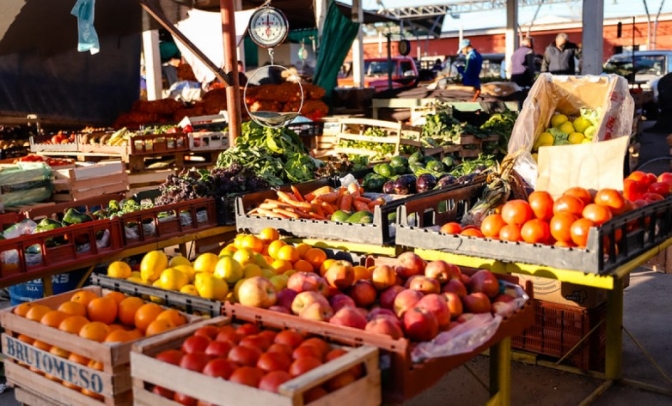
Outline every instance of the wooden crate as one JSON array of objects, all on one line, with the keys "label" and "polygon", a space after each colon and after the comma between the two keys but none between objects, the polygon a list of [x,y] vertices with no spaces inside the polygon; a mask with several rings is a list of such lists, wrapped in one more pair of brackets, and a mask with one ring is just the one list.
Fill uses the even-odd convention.
[{"label": "wooden crate", "polygon": [[[132,385],[130,373],[130,353],[132,345],[138,340],[122,343],[100,343],[58,330],[13,314],[13,307],[0,311],[0,322],[5,331],[2,335],[2,347],[5,358],[4,366],[8,382],[16,387],[27,389],[41,394],[54,404],[78,406],[88,406],[97,404],[114,405],[132,405]],[[78,364],[44,351],[17,339],[19,333],[102,363],[104,367],[102,371]],[[79,290],[69,292],[38,300],[33,303],[47,305],[54,309],[71,298],[73,294]],[[48,374],[62,381],[66,381],[90,391],[103,398],[98,400],[63,385],[59,382],[48,378],[43,375]],[[109,292],[97,286],[84,287],[100,295]],[[185,315],[189,321],[198,320],[195,316]]]},{"label": "wooden crate", "polygon": [[56,169],[52,171],[54,178],[54,193],[53,200],[61,202],[64,201],[76,201],[106,194],[122,192],[128,191],[129,181],[124,162],[118,161],[108,161],[90,165],[84,165],[78,164],[74,168]]},{"label": "wooden crate", "polygon": [[[342,140],[388,144],[394,145],[394,150],[389,156],[399,155],[402,144],[423,149],[420,140],[422,130],[418,127],[405,125],[400,122],[394,122],[379,120],[356,118],[346,118],[339,120],[339,132],[336,137],[336,142],[330,153],[337,154],[349,154],[373,156],[379,153],[361,148],[352,148],[339,146]],[[371,128],[377,128],[383,130],[387,136],[370,136],[364,135],[366,130]]]},{"label": "wooden crate", "polygon": [[215,150],[220,151],[228,149],[230,145],[229,132],[194,132],[188,134],[189,148],[192,151],[208,151]]},{"label": "wooden crate", "polygon": [[[303,405],[303,394],[308,391],[358,364],[365,364],[366,375],[349,385],[328,394],[308,405],[314,406],[338,404],[364,406],[381,404],[380,370],[378,364],[378,349],[368,346],[352,349],[349,353],[323,365],[280,386],[279,393],[273,393],[211,377],[157,360],[153,357],[161,351],[173,348],[179,348],[184,340],[203,324],[183,327],[153,338],[146,339],[134,345],[131,355],[131,374],[133,378],[133,392],[136,406],[148,406],[177,405],[174,401],[156,395],[151,392],[151,386],[158,385],[212,404],[221,404],[224,398],[228,406],[284,406]],[[229,324],[231,320],[221,316],[202,323],[220,326]]]}]

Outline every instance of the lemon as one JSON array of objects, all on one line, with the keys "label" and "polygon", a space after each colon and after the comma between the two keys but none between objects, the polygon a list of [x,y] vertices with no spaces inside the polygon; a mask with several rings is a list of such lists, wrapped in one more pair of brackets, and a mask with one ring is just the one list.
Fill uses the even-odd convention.
[{"label": "lemon", "polygon": [[270,267],[270,266],[264,257],[260,254],[255,254],[254,259],[254,263],[257,265],[262,268],[266,268]]},{"label": "lemon", "polygon": [[125,279],[128,281],[132,283],[140,284],[144,285],[148,284],[143,279],[137,276],[132,276],[130,277]]},{"label": "lemon", "polygon": [[185,257],[181,255],[176,255],[170,259],[168,266],[172,268],[178,265],[187,265],[191,266],[191,261]]},{"label": "lemon", "polygon": [[542,132],[537,139],[535,146],[536,149],[543,146],[552,146],[554,142],[554,138],[553,135],[547,132]]},{"label": "lemon", "polygon": [[140,279],[141,279],[141,273],[138,271],[135,271],[131,272],[130,278],[131,277],[136,277]]},{"label": "lemon", "polygon": [[591,139],[584,137],[581,142],[583,144],[591,143],[593,142],[592,139]]},{"label": "lemon", "polygon": [[155,250],[147,253],[143,258],[140,265],[140,270],[142,279],[149,282],[153,282],[159,278],[162,271],[168,267],[168,259],[166,255],[163,251]]},{"label": "lemon", "polygon": [[161,273],[159,280],[163,288],[169,290],[179,290],[185,285],[189,284],[188,276],[183,272],[179,270],[172,268],[168,268]]},{"label": "lemon", "polygon": [[[149,296],[149,299],[153,302],[158,304],[162,304],[165,302],[162,298],[155,296]],[[163,287],[160,279],[157,279],[157,280],[153,282],[152,286],[157,288],[164,289]]]},{"label": "lemon", "polygon": [[262,276],[262,270],[260,266],[256,264],[252,263],[243,267],[243,278],[249,278],[255,276]]},{"label": "lemon", "polygon": [[575,130],[573,124],[570,122],[568,121],[559,126],[559,130],[563,132],[563,133],[570,134],[575,132]]},{"label": "lemon", "polygon": [[195,274],[196,273],[193,267],[192,267],[190,263],[189,265],[177,265],[173,267],[173,268],[182,272],[187,275],[188,279],[190,283],[193,282]]},{"label": "lemon", "polygon": [[219,260],[218,256],[212,253],[203,253],[197,257],[193,264],[193,267],[196,273],[202,272],[206,272],[210,273],[214,272],[215,266]]},{"label": "lemon", "polygon": [[184,285],[180,290],[181,293],[187,294],[195,296],[199,296],[198,290],[197,290],[195,286],[191,284],[186,284],[188,285]]},{"label": "lemon", "polygon": [[240,279],[244,276],[243,266],[231,257],[225,257],[220,258],[216,266],[213,275],[219,278],[224,280],[228,283],[234,283]]},{"label": "lemon", "polygon": [[584,134],[586,138],[591,139],[594,137],[596,130],[597,132],[597,127],[593,126],[591,126],[586,129],[585,128]]},{"label": "lemon", "polygon": [[568,140],[570,144],[577,144],[582,143],[582,142],[585,138],[585,137],[582,133],[576,132],[572,132],[574,133],[569,134]]},{"label": "lemon", "polygon": [[286,288],[289,277],[285,275],[275,275],[269,279],[275,288],[277,292],[281,291],[282,289]]},{"label": "lemon", "polygon": [[107,272],[107,276],[114,278],[124,279],[128,278],[132,276],[132,270],[128,264],[122,261],[113,261],[108,267]]},{"label": "lemon", "polygon": [[534,154],[531,154],[533,159],[534,159],[534,161],[538,163],[538,154],[536,153],[532,153]]},{"label": "lemon", "polygon": [[244,248],[241,248],[234,253],[233,258],[234,259],[240,264],[244,266],[248,264],[249,263],[253,263],[256,254],[252,251],[248,249]]},{"label": "lemon", "polygon": [[233,292],[233,297],[236,302],[238,299],[238,291],[240,287],[245,280],[246,279],[241,279],[234,285]]},{"label": "lemon", "polygon": [[289,277],[294,274],[298,272],[297,270],[289,270],[281,274],[286,276]]},{"label": "lemon", "polygon": [[194,285],[200,297],[207,298],[207,299],[224,300],[228,293],[228,286],[224,280],[216,277],[212,274],[205,272],[201,272],[196,275]]},{"label": "lemon", "polygon": [[551,118],[551,126],[557,128],[559,128],[563,123],[568,122],[568,118],[566,115],[562,114],[554,114]]},{"label": "lemon", "polygon": [[266,278],[269,279],[277,274],[274,269],[262,268],[262,272],[261,276]]},{"label": "lemon", "polygon": [[244,234],[238,234],[234,239],[233,243],[232,244],[236,249],[244,248],[243,243],[243,241],[246,235]]},{"label": "lemon", "polygon": [[576,132],[585,133],[585,130],[593,124],[587,119],[583,117],[578,117],[573,121],[573,125],[576,131]]}]

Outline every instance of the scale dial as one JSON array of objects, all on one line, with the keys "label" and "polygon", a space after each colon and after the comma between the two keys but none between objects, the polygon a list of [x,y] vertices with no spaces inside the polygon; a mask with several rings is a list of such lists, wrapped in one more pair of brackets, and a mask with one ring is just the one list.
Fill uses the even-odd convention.
[{"label": "scale dial", "polygon": [[289,29],[288,21],[284,14],[279,10],[273,7],[262,7],[253,14],[250,20],[249,31],[250,37],[258,46],[266,48],[272,48],[282,43],[287,37]]}]

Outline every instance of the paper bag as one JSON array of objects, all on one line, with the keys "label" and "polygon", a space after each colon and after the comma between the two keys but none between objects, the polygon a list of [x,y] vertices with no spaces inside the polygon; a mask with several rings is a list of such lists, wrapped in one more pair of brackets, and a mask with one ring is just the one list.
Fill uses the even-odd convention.
[{"label": "paper bag", "polygon": [[623,187],[623,177],[624,157],[629,144],[629,137],[620,137],[612,140],[594,143],[560,146],[540,147],[538,156],[539,164],[535,190],[548,191],[554,198],[559,196],[570,187],[582,187],[589,190],[599,190],[605,188],[615,189],[621,191]]},{"label": "paper bag", "polygon": [[599,111],[599,125],[592,142],[608,140],[620,137],[627,137],[631,134],[634,111],[634,101],[630,95],[627,81],[619,75],[581,76],[561,76],[545,73],[540,75],[531,89],[513,129],[508,148],[510,154],[525,151],[517,160],[514,169],[533,187],[538,176],[536,163],[530,154],[536,139],[549,125],[551,117],[556,110],[571,116],[579,116],[581,107]]}]

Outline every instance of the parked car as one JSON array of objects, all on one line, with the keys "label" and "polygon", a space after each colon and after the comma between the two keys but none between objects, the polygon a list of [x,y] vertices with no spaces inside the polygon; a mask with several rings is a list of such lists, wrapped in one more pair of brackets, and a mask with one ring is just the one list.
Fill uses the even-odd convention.
[{"label": "parked car", "polygon": [[[658,102],[658,83],[660,79],[667,74],[672,72],[672,50],[656,50],[654,51],[635,51],[634,57],[635,61],[634,78],[633,83],[645,89],[649,89],[653,90],[653,95],[654,103]],[[603,70],[606,73],[615,73],[626,77],[632,79],[633,71],[633,56],[631,52],[626,53],[622,53],[611,56],[604,65]]]},{"label": "parked car", "polygon": [[[407,57],[392,57],[390,66],[387,58],[369,58],[364,60],[364,87],[369,87],[373,88],[378,92],[388,90],[388,72],[391,68],[392,75],[392,89],[398,89],[412,87],[418,83],[419,77],[419,72],[414,60]],[[350,65],[348,68],[344,69],[338,79],[338,87],[350,87],[354,86],[354,79],[352,75],[352,69]]]}]

